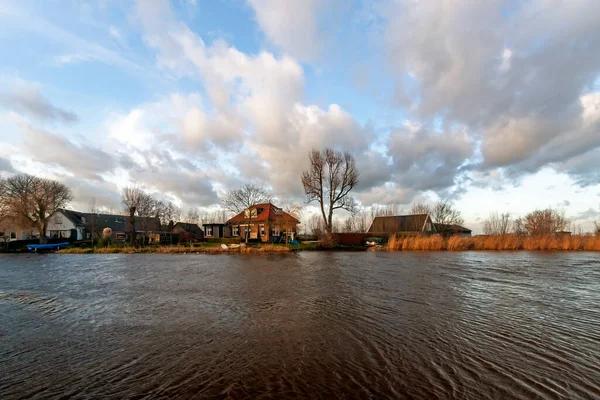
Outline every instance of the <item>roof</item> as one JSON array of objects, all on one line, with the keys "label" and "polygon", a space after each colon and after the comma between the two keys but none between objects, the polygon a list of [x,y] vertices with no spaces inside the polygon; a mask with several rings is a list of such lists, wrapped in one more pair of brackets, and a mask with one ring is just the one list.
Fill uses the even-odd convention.
[{"label": "roof", "polygon": [[203,232],[201,228],[196,224],[194,223],[178,222],[173,225],[173,230],[180,230],[185,232],[189,232],[195,234],[203,234]]},{"label": "roof", "polygon": [[439,232],[459,232],[470,233],[473,231],[469,229],[457,224],[443,224],[435,223],[436,230]]},{"label": "roof", "polygon": [[201,225],[206,226],[216,226],[216,225],[220,226],[224,226],[226,224],[222,223],[204,223]]},{"label": "roof", "polygon": [[[290,214],[284,211],[280,208],[270,203],[262,203],[264,204],[259,204],[249,207],[250,210],[257,210],[257,214],[256,217],[251,217],[251,221],[256,222],[278,221],[299,224],[299,220]],[[248,219],[245,215],[246,210],[243,211],[227,221],[227,224],[236,223],[243,223],[248,221]]]},{"label": "roof", "polygon": [[[91,230],[92,221],[95,225],[95,230],[101,230],[105,228],[109,228],[114,231],[129,231],[128,216],[94,213],[86,213],[70,210],[61,209],[60,211],[70,220],[76,225],[83,226]],[[135,227],[136,231],[160,231],[160,220],[156,217],[135,217]]]},{"label": "roof", "polygon": [[422,231],[429,216],[428,214],[416,214],[412,215],[386,216],[375,217],[368,232],[379,233],[412,232],[418,232]]}]

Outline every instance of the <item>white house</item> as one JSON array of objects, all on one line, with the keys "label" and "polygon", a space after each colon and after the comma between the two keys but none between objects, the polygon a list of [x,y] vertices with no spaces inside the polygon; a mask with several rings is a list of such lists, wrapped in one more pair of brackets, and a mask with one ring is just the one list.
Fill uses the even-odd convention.
[{"label": "white house", "polygon": [[75,212],[75,211],[61,209],[54,214],[50,219],[47,227],[46,236],[50,238],[63,238],[67,239],[71,238],[77,240],[83,240],[85,236],[87,219],[84,213]]}]

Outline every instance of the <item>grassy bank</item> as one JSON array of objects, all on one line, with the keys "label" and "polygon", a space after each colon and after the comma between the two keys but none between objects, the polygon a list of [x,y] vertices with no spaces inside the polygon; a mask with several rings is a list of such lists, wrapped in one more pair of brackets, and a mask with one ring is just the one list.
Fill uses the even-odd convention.
[{"label": "grassy bank", "polygon": [[448,238],[443,238],[439,236],[405,237],[391,237],[386,248],[393,251],[449,251],[484,250],[490,251],[509,250],[548,251],[556,250],[573,251],[600,251],[600,237],[596,236],[546,236],[534,237],[511,235],[500,235],[496,236],[485,236],[465,237],[455,236]]},{"label": "grassy bank", "polygon": [[277,252],[290,252],[300,250],[314,250],[317,246],[313,244],[286,245],[284,244],[263,244],[241,247],[234,249],[223,249],[220,243],[205,243],[186,245],[148,246],[136,246],[120,245],[105,247],[97,247],[94,249],[89,247],[82,248],[74,247],[58,251],[58,253],[67,254],[117,254],[121,253],[126,254],[150,253],[171,254],[204,253],[254,253]]}]

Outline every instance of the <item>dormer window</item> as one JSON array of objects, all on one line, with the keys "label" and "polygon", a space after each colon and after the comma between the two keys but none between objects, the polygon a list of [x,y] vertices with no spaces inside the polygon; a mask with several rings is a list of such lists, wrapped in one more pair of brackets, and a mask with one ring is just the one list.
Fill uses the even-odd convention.
[{"label": "dormer window", "polygon": [[245,217],[248,218],[256,218],[258,214],[257,209],[255,208],[250,210],[248,209],[245,210]]}]

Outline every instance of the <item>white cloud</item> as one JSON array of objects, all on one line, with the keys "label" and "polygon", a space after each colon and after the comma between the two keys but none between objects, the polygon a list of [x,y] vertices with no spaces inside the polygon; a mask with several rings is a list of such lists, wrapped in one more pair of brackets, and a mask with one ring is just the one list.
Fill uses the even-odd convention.
[{"label": "white cloud", "polygon": [[318,17],[319,9],[325,5],[329,0],[247,0],[256,13],[257,21],[267,37],[271,42],[293,56],[303,60],[313,60],[320,55],[323,48],[324,34],[319,31]]},{"label": "white cloud", "polygon": [[580,97],[592,88],[600,70],[600,27],[593,16],[600,14],[600,2],[537,0],[512,4],[506,1],[473,2],[466,0],[436,0],[427,2],[413,1],[397,3],[385,9],[387,54],[395,72],[399,100],[404,98],[403,93],[412,89],[404,86],[407,74],[417,82],[418,100],[413,102],[416,119],[428,121],[441,117],[448,123],[458,122],[467,126],[470,132],[481,136],[484,161],[481,168],[509,167],[516,173],[531,173],[552,163],[566,160],[600,144],[597,125],[593,118],[596,92]]}]

